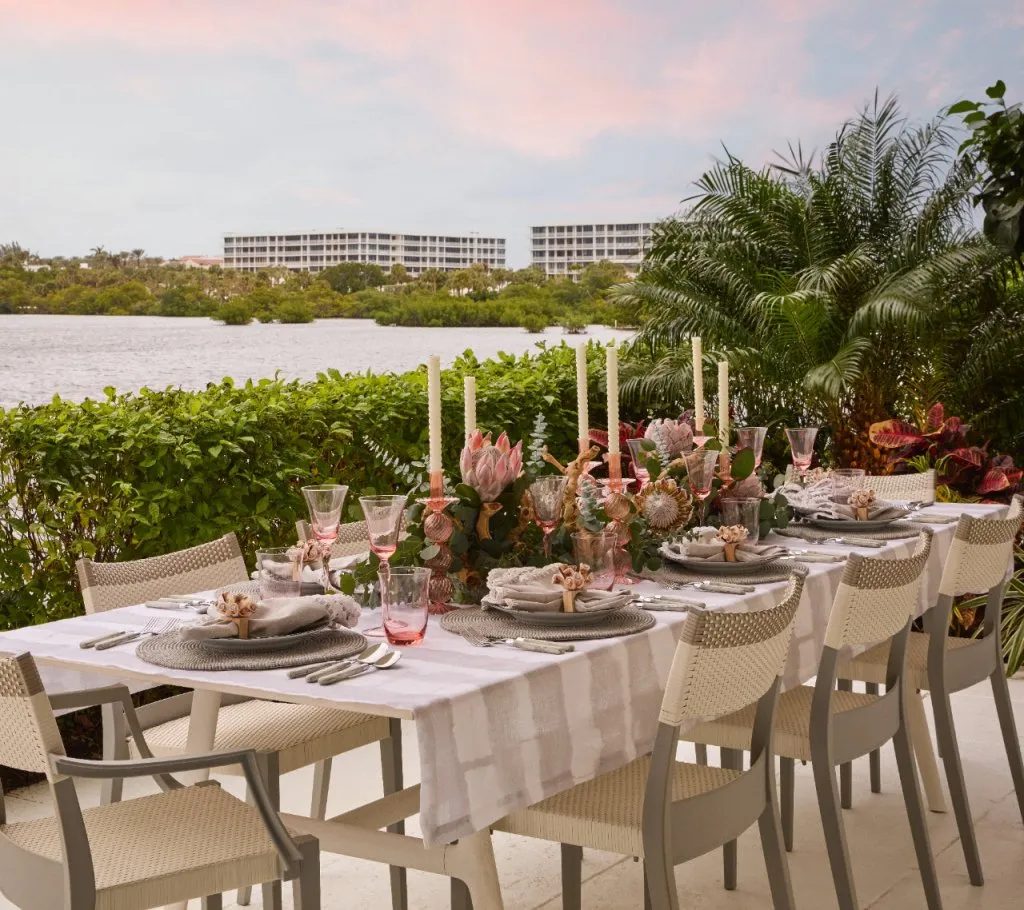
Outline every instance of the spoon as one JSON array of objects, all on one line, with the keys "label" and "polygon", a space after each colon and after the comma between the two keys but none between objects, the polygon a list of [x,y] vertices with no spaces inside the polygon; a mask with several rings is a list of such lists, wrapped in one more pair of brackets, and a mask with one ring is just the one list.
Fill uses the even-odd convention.
[{"label": "spoon", "polygon": [[307,682],[316,682],[320,676],[336,672],[344,668],[349,668],[356,662],[372,662],[381,657],[388,649],[384,642],[378,642],[367,647],[361,652],[353,657],[338,661],[328,661],[316,663],[291,670],[287,674],[290,679],[305,677]]},{"label": "spoon", "polygon": [[374,662],[364,662],[362,666],[353,666],[332,674],[318,677],[319,685],[330,685],[342,680],[352,678],[377,670],[383,670],[392,668],[400,661],[402,656],[401,652],[396,650],[388,652]]}]

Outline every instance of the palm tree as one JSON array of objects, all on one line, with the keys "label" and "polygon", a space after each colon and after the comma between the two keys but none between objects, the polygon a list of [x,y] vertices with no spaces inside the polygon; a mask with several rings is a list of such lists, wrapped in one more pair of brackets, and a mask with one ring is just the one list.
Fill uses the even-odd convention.
[{"label": "palm tree", "polygon": [[145,250],[142,248],[135,248],[131,251],[131,255],[135,262],[136,267],[140,267],[142,263],[142,260],[145,254]]},{"label": "palm tree", "polygon": [[646,401],[688,400],[692,385],[688,336],[701,335],[712,357],[729,359],[741,420],[760,423],[776,420],[819,422],[831,428],[834,458],[844,463],[873,467],[877,458],[866,439],[869,423],[906,411],[923,394],[933,394],[950,382],[950,350],[936,360],[936,340],[956,311],[960,320],[973,308],[973,294],[996,293],[1004,257],[979,235],[971,220],[972,170],[955,156],[955,138],[940,118],[919,126],[906,121],[894,96],[882,102],[876,100],[844,125],[817,163],[806,161],[799,146],[780,163],[755,171],[730,154],[699,180],[689,211],[656,227],[651,249],[636,280],[617,289],[617,300],[640,307],[645,320],[638,343],[641,360],[625,391]]}]

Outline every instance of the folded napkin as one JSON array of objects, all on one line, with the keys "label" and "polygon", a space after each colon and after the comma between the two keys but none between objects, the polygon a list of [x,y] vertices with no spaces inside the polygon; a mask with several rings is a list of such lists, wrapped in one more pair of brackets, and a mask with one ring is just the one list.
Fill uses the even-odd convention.
[{"label": "folded napkin", "polygon": [[[361,614],[361,608],[353,599],[343,595],[315,595],[305,597],[268,599],[260,603],[249,619],[249,634],[251,638],[275,637],[285,635],[321,624],[336,626],[355,627]],[[211,610],[209,615],[219,617],[200,625],[187,627],[180,632],[183,640],[199,641],[217,638],[232,638],[238,635],[237,625]]]},{"label": "folded napkin", "polygon": [[[685,542],[664,545],[663,552],[670,557],[706,560],[710,562],[725,562],[725,549],[720,541],[711,543]],[[761,561],[786,555],[786,550],[781,546],[740,543],[736,550],[737,562]]]},{"label": "folded napkin", "polygon": [[[276,578],[289,581],[294,580],[292,565],[288,563],[266,563],[263,570]],[[301,583],[322,584],[323,578],[322,568],[316,568],[304,563],[301,570]],[[251,578],[254,582],[259,580],[259,572],[255,569],[251,574]]]},{"label": "folded napkin", "polygon": [[[905,506],[877,499],[868,509],[868,519],[885,521],[902,519],[909,514],[910,509]],[[830,502],[813,514],[814,518],[857,520],[857,510],[850,505]]]},{"label": "folded napkin", "polygon": [[[539,568],[530,567],[492,570],[488,576],[489,591],[483,606],[498,604],[517,610],[539,612],[557,612],[562,610],[564,588],[555,584],[552,580],[561,564],[555,564]],[[578,592],[575,603],[575,610],[579,612],[613,609],[628,604],[630,596],[592,589]]]}]

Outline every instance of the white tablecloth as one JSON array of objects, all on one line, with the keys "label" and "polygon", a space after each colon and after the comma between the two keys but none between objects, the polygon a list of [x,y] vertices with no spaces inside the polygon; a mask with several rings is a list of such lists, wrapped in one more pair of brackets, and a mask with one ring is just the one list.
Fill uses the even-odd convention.
[{"label": "white tablecloth", "polygon": [[[684,614],[658,612],[653,629],[630,637],[578,643],[575,653],[558,657],[500,647],[475,648],[432,623],[422,647],[405,649],[403,662],[394,670],[372,673],[334,686],[322,687],[288,679],[285,671],[219,673],[169,670],[139,661],[130,645],[99,652],[78,648],[78,642],[112,629],[143,626],[152,616],[173,617],[173,613],[135,607],[0,633],[0,650],[29,651],[45,664],[112,677],[155,684],[161,682],[287,701],[308,702],[415,720],[419,744],[421,791],[421,825],[427,845],[451,841],[485,828],[510,811],[521,808],[615,768],[647,752],[653,744],[660,701]],[[795,686],[814,675],[821,654],[829,610],[845,564],[812,564],[798,614],[784,683]],[[755,594],[740,596],[693,592],[712,609],[757,610],[777,602],[785,582],[759,586]],[[952,524],[934,526],[935,538],[922,589],[921,610],[934,601],[942,567],[956,527]],[[883,551],[857,550],[864,555],[907,556],[917,543],[912,539],[891,541]],[[936,513],[990,515],[998,513],[999,506],[934,506]],[[378,623],[378,615],[364,615],[364,627]],[[644,581],[637,590],[658,590],[658,584]],[[786,545],[818,547],[788,538]]]}]

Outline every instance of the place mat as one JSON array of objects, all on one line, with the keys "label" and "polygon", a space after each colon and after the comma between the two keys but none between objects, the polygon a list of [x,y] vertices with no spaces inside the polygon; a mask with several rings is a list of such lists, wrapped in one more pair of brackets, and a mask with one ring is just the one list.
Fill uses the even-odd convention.
[{"label": "place mat", "polygon": [[881,540],[888,540],[905,539],[917,537],[921,532],[921,528],[909,522],[901,521],[892,523],[887,529],[866,531],[859,533],[852,531],[827,530],[800,525],[790,525],[785,529],[776,528],[772,532],[782,536],[799,538],[810,541],[819,541],[839,537],[860,537]]},{"label": "place mat", "polygon": [[700,572],[665,563],[656,571],[644,571],[644,577],[666,584],[704,581],[712,583],[719,582],[753,585],[770,583],[787,580],[796,560],[773,560],[757,571],[744,570],[733,572],[726,571]]},{"label": "place mat", "polygon": [[455,610],[443,615],[440,622],[442,629],[460,635],[465,631],[471,631],[484,636],[506,638],[522,637],[550,641],[578,641],[604,639],[631,635],[647,630],[655,625],[656,619],[645,611],[630,609],[615,610],[601,623],[590,626],[559,626],[541,625],[527,621],[515,619],[493,610],[484,611],[479,608],[467,608]]},{"label": "place mat", "polygon": [[367,641],[363,635],[348,629],[325,629],[305,637],[295,648],[280,651],[237,654],[212,651],[204,647],[202,642],[183,640],[177,631],[156,635],[141,642],[136,649],[136,656],[150,664],[174,669],[212,671],[241,670],[268,670],[298,666],[324,660],[341,660],[359,653],[366,647]]}]

